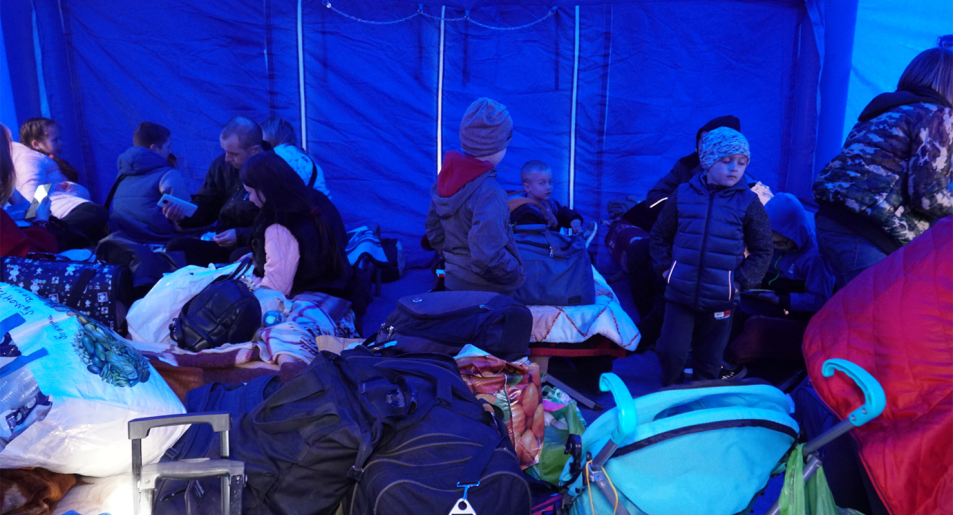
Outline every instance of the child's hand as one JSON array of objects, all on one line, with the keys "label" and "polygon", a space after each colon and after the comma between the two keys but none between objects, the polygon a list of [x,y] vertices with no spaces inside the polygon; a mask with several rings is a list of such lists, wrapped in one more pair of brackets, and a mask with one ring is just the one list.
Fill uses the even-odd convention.
[{"label": "child's hand", "polygon": [[758,299],[763,302],[774,305],[779,305],[780,299],[778,295],[774,292],[760,292],[758,295]]},{"label": "child's hand", "polygon": [[570,224],[570,228],[571,228],[574,234],[578,234],[582,233],[582,222],[577,218],[578,219],[573,219]]}]

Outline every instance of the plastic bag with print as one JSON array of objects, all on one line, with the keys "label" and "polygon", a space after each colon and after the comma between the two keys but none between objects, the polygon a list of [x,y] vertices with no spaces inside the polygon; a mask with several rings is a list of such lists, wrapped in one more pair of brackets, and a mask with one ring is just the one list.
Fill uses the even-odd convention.
[{"label": "plastic bag with print", "polygon": [[[41,467],[58,473],[75,473],[90,476],[108,476],[128,472],[131,468],[131,449],[127,434],[127,422],[136,418],[184,413],[184,407],[166,383],[131,344],[98,322],[12,285],[0,284],[0,440],[0,462],[4,468]],[[155,430],[143,442],[143,463],[155,462],[184,433],[186,426]]]}]

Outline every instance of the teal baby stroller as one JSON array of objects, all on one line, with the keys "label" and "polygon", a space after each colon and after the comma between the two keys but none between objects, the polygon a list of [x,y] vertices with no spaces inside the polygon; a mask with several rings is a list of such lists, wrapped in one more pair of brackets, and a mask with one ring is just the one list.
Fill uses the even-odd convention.
[{"label": "teal baby stroller", "polygon": [[[802,453],[807,461],[801,472],[805,481],[821,467],[815,451],[839,436],[879,415],[885,407],[885,395],[878,382],[863,369],[845,360],[833,359],[824,364],[822,371],[826,378],[841,370],[854,380],[864,392],[865,404],[853,412],[850,417],[800,449],[796,445],[799,427],[790,415],[793,411],[793,400],[770,384],[737,383],[712,381],[672,388],[634,399],[620,379],[613,374],[604,374],[599,382],[602,390],[612,392],[617,405],[594,422],[581,438],[567,442],[567,453],[573,454],[562,473],[561,482],[566,492],[557,514],[564,515],[618,514],[623,515],[731,515],[748,511],[758,493],[763,491],[771,476],[784,471],[790,452]],[[768,513],[774,515],[780,512],[777,502]]]}]

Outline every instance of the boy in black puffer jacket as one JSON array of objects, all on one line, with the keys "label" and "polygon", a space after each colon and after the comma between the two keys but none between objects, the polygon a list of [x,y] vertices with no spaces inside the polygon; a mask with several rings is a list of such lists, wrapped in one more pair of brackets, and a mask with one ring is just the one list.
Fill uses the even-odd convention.
[{"label": "boy in black puffer jacket", "polygon": [[667,282],[665,316],[657,346],[665,386],[683,381],[684,367],[691,347],[694,361],[694,379],[710,380],[718,378],[739,292],[759,284],[766,271],[773,251],[771,227],[764,206],[742,179],[750,157],[748,142],[740,132],[723,127],[704,134],[701,143],[700,162],[704,171],[680,186],[670,197],[652,230],[651,249],[653,265]]}]

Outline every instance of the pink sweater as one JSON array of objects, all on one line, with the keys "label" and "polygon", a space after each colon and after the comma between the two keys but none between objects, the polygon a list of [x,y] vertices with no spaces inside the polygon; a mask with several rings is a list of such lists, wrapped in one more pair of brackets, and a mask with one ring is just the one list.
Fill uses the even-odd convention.
[{"label": "pink sweater", "polygon": [[287,297],[291,292],[300,257],[299,246],[297,241],[288,229],[279,224],[271,224],[265,231],[265,247],[266,261],[264,265],[264,275],[259,286],[279,291]]}]

